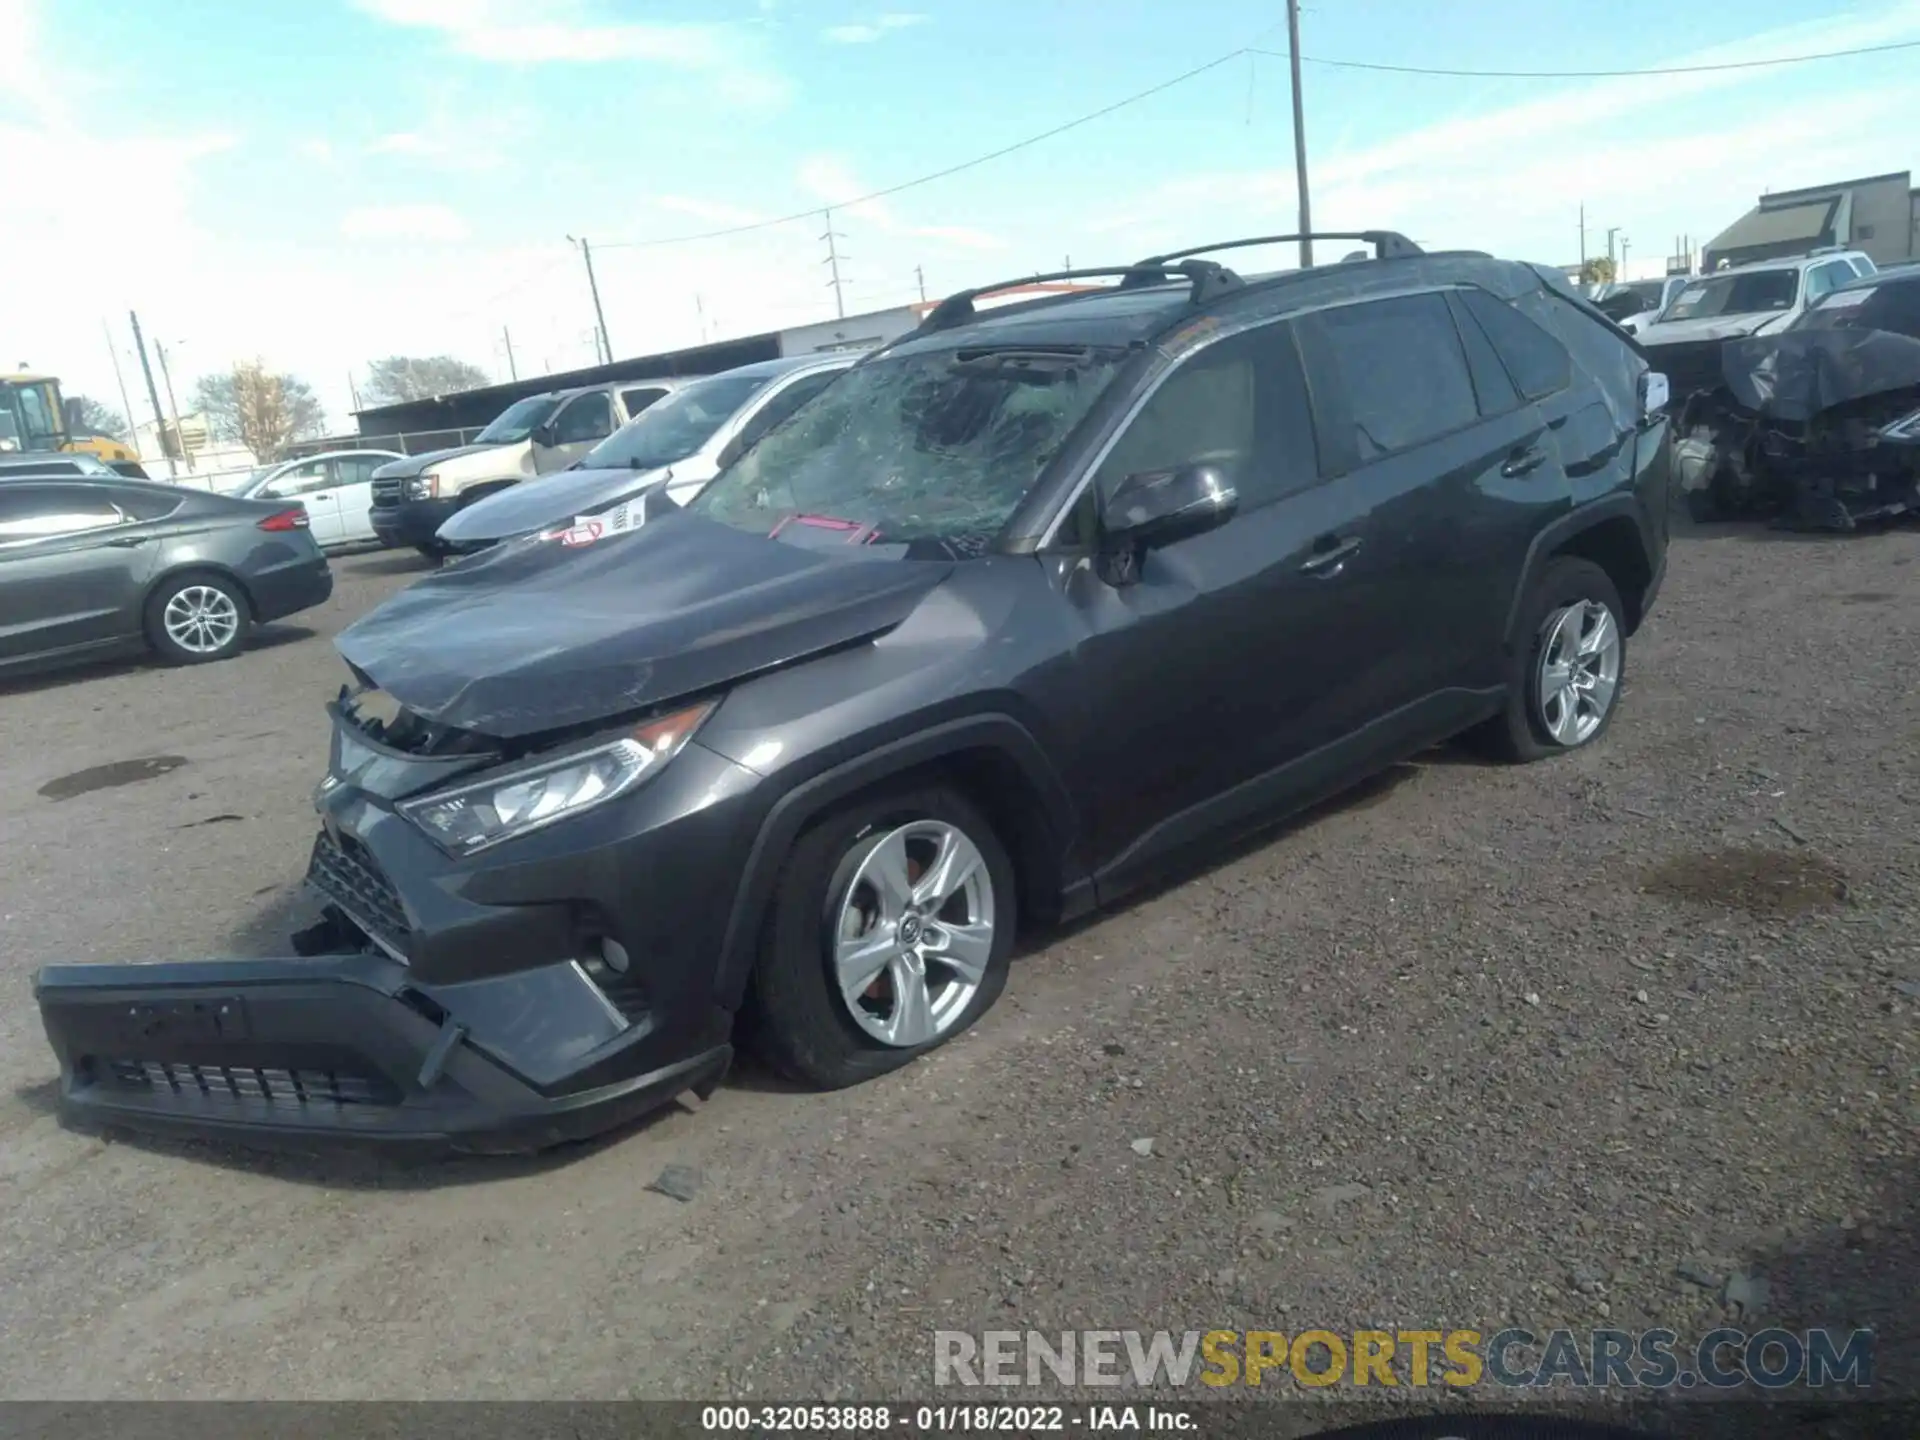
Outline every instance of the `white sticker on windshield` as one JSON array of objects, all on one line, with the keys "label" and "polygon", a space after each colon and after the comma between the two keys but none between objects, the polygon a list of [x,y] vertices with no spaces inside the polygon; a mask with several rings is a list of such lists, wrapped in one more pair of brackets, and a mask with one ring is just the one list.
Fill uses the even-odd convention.
[{"label": "white sticker on windshield", "polygon": [[1676,299],[1674,304],[1689,304],[1697,301],[1705,295],[1705,287],[1691,287],[1682,291]]},{"label": "white sticker on windshield", "polygon": [[1863,289],[1832,292],[1823,303],[1822,308],[1830,310],[1857,306],[1863,303],[1876,292],[1877,287],[1868,287]]}]

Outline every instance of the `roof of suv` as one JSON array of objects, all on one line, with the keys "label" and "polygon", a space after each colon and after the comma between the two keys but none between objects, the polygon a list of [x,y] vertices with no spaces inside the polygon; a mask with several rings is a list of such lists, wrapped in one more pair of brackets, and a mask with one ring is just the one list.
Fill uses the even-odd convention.
[{"label": "roof of suv", "polygon": [[[942,302],[917,329],[883,349],[903,353],[981,346],[1124,346],[1148,341],[1180,325],[1224,314],[1265,315],[1307,310],[1358,298],[1449,284],[1476,283],[1507,299],[1551,283],[1541,268],[1469,251],[1427,253],[1394,232],[1315,234],[1312,239],[1365,239],[1375,245],[1376,254],[1312,267],[1243,276],[1213,262],[1186,258],[1212,251],[1297,240],[1298,236],[1263,237],[1143,260],[1130,267],[1027,276],[961,293]],[[1038,281],[1105,276],[1117,282],[1097,289],[1054,295],[972,313],[971,300],[978,296]]]}]

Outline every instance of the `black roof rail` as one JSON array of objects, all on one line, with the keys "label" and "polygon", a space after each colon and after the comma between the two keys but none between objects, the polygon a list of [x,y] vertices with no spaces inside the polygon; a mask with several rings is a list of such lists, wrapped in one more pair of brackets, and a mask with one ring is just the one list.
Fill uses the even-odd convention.
[{"label": "black roof rail", "polygon": [[1198,246],[1149,257],[1139,262],[1141,267],[1165,266],[1188,257],[1231,249],[1305,240],[1361,240],[1374,246],[1376,259],[1406,258],[1426,253],[1416,243],[1398,232],[1381,230],[1354,232],[1314,232],[1254,237]]},{"label": "black roof rail", "polygon": [[1189,300],[1200,304],[1244,283],[1234,272],[1209,261],[1190,261],[1182,264],[1156,265],[1148,262],[1127,266],[1076,269],[1022,276],[956,292],[940,301],[922,321],[913,334],[928,334],[964,323],[976,316],[975,299],[1024,286],[1092,278],[1119,278],[1121,290],[1185,280],[1190,282]]}]

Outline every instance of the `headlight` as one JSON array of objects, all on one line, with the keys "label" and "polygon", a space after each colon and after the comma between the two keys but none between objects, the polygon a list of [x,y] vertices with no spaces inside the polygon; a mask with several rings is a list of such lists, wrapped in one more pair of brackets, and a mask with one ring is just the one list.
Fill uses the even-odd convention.
[{"label": "headlight", "polygon": [[438,497],[440,478],[437,474],[429,472],[410,479],[406,482],[405,489],[406,498],[413,500],[422,500]]},{"label": "headlight", "polygon": [[684,746],[713,708],[713,700],[645,722],[616,740],[401,803],[397,810],[452,854],[467,855],[585,811],[628,792],[666,764]]}]

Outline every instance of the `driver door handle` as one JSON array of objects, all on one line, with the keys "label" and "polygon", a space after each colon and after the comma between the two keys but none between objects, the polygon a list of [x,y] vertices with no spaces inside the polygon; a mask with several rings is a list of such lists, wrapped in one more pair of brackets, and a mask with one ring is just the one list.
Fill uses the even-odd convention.
[{"label": "driver door handle", "polygon": [[1535,469],[1545,461],[1546,457],[1545,451],[1539,446],[1530,444],[1513,450],[1501,468],[1502,475],[1509,478],[1521,476]]},{"label": "driver door handle", "polygon": [[1322,578],[1329,578],[1339,573],[1347,560],[1360,549],[1362,542],[1358,536],[1338,537],[1329,534],[1316,541],[1312,552],[1299,568],[1302,572]]},{"label": "driver door handle", "polygon": [[331,492],[319,492],[307,497],[317,501],[333,498]]}]

